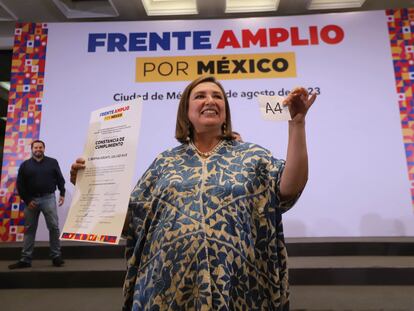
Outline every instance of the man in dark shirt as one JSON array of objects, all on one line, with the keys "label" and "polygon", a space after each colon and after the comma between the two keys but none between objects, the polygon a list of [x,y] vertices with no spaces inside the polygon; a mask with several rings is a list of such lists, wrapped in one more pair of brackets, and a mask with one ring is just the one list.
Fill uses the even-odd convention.
[{"label": "man in dark shirt", "polygon": [[63,177],[57,160],[44,155],[45,145],[43,141],[35,140],[31,145],[32,157],[22,163],[19,169],[17,179],[17,189],[20,196],[27,205],[24,211],[25,221],[25,229],[24,240],[21,258],[18,262],[9,266],[9,269],[16,269],[20,268],[31,267],[32,255],[34,247],[36,232],[40,213],[42,212],[45,218],[50,238],[50,254],[54,266],[60,266],[64,264],[61,254],[60,243],[59,237],[60,233],[58,222],[58,217],[56,204],[55,191],[57,186],[60,192],[59,207],[64,203],[65,189],[64,185],[65,181]]}]

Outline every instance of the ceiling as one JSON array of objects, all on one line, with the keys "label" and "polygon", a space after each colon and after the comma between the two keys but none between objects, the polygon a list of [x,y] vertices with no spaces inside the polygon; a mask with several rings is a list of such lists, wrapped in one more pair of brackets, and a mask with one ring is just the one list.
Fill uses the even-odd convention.
[{"label": "ceiling", "polygon": [[[112,3],[119,15],[114,17],[90,18],[67,18],[58,7],[53,0],[0,0],[0,8],[4,12],[10,11],[17,19],[17,21],[28,22],[71,22],[94,21],[123,21],[181,19],[202,19],[225,18],[248,17],[297,15],[353,11],[379,10],[394,8],[405,8],[414,6],[414,0],[366,0],[362,7],[357,9],[315,10],[309,11],[307,8],[310,0],[280,0],[277,11],[269,12],[243,13],[236,13],[228,14],[224,13],[226,0],[197,0],[197,6],[199,14],[195,15],[165,16],[147,16],[146,12],[143,5],[140,0],[60,0],[58,1],[76,5],[99,5]],[[0,49],[11,49],[13,42],[13,38],[14,28],[16,20],[6,21],[0,15]]]}]

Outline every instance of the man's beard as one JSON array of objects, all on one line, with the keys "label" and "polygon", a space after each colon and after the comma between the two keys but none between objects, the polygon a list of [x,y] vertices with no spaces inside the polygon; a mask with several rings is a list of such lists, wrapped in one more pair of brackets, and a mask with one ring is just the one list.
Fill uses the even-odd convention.
[{"label": "man's beard", "polygon": [[42,152],[34,152],[33,155],[35,158],[42,158],[44,155],[44,153]]}]

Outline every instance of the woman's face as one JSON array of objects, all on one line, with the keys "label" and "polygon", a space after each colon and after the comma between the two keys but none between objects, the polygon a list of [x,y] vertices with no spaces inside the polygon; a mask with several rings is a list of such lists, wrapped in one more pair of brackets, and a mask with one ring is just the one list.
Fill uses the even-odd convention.
[{"label": "woman's face", "polygon": [[189,102],[188,117],[196,132],[198,133],[209,132],[209,131],[221,133],[221,128],[226,119],[225,102],[224,94],[222,92],[219,86],[212,82],[204,82],[197,85],[191,92],[189,98]]}]

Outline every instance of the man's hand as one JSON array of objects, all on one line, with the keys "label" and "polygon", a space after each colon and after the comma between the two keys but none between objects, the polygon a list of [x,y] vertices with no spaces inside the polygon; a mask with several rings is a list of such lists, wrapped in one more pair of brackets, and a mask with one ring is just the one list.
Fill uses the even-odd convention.
[{"label": "man's hand", "polygon": [[62,196],[59,197],[58,205],[61,206],[63,205],[64,201],[64,197]]},{"label": "man's hand", "polygon": [[33,210],[37,208],[37,203],[33,200],[29,202],[31,203],[28,204],[28,208],[31,210]]}]

